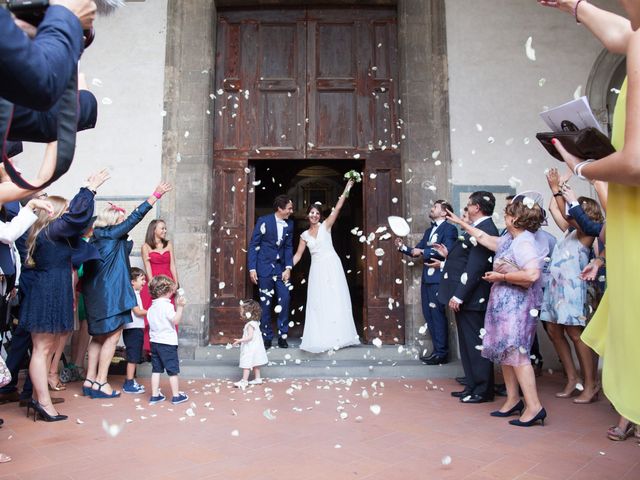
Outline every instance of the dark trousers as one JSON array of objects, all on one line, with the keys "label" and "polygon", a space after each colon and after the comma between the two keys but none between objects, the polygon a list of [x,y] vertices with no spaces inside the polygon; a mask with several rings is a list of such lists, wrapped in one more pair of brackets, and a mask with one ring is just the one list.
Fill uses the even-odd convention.
[{"label": "dark trousers", "polygon": [[475,348],[483,343],[480,337],[480,329],[484,327],[485,311],[473,311],[461,309],[456,315],[457,327],[459,339],[461,359],[467,384],[466,388],[470,390],[472,394],[480,395],[488,399],[493,399],[494,395],[494,372],[493,363],[481,355],[481,350]]},{"label": "dark trousers", "polygon": [[[9,393],[17,390],[18,376],[20,367],[28,357],[32,344],[31,334],[18,325],[13,334],[11,341],[11,345],[6,358],[6,364],[12,375],[12,379],[10,383],[0,389],[0,393]],[[33,389],[29,375],[27,374],[22,393],[20,398],[31,398]]]},{"label": "dark trousers", "polygon": [[433,354],[438,357],[448,358],[448,325],[444,306],[438,300],[437,294],[439,285],[422,283],[421,286],[421,298],[423,315],[424,317],[433,342]]},{"label": "dark trousers", "polygon": [[271,319],[271,311],[278,304],[281,308],[277,318],[278,328],[278,336],[288,333],[290,295],[288,287],[283,282],[280,274],[278,274],[275,281],[273,276],[265,277],[259,277],[258,282],[260,302],[262,308],[261,321],[261,329],[264,340],[272,340],[274,336]]}]

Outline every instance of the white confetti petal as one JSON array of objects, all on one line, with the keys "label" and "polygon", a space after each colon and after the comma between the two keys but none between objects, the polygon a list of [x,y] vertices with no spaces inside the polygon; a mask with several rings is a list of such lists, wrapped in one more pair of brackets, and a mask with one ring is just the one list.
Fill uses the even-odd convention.
[{"label": "white confetti petal", "polygon": [[380,348],[382,346],[382,342],[380,338],[375,338],[372,342],[372,344],[378,348]]},{"label": "white confetti petal", "polygon": [[239,432],[238,430],[234,430],[231,432],[231,436],[235,437],[239,437]]},{"label": "white confetti petal", "polygon": [[446,455],[448,456],[444,456],[441,460],[442,465],[443,465],[447,466],[451,464],[452,460],[450,456]]},{"label": "white confetti petal", "polygon": [[460,282],[464,285],[466,285],[468,277],[467,273],[465,272],[461,275],[460,280]]},{"label": "white confetti petal", "polygon": [[106,97],[102,98],[102,104],[105,105],[110,105],[114,102],[110,99],[111,98]]},{"label": "white confetti petal", "polygon": [[381,411],[381,407],[379,405],[375,404],[373,405],[371,405],[369,409],[370,409],[371,413],[372,413],[375,415],[379,415]]},{"label": "white confetti petal", "polygon": [[106,420],[102,420],[102,426],[105,431],[109,436],[114,437],[115,437],[120,434],[123,428],[123,425],[113,424],[110,425]]},{"label": "white confetti petal", "polygon": [[525,45],[525,50],[527,58],[532,61],[536,61],[535,49],[532,46],[532,37],[528,37],[528,38]]}]

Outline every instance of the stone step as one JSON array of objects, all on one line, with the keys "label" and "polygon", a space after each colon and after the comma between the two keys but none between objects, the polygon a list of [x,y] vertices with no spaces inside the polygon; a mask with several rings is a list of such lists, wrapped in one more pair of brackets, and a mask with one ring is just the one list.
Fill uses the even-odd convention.
[{"label": "stone step", "polygon": [[[453,378],[462,374],[462,368],[460,360],[443,365],[433,366],[427,366],[418,361],[410,359],[394,360],[349,359],[339,360],[334,358],[324,359],[300,359],[299,364],[294,360],[276,360],[271,356],[269,365],[262,369],[263,376],[270,378],[343,378],[347,377],[370,378]],[[184,378],[197,379],[207,378],[214,379],[232,379],[239,378],[238,355],[231,355],[218,359],[214,357],[207,360],[182,360],[180,364],[181,371],[180,375]],[[138,375],[142,377],[148,377],[151,373],[151,365],[147,363],[139,366]]]},{"label": "stone step", "polygon": [[[361,360],[376,361],[380,360],[399,361],[412,359],[417,360],[422,351],[415,347],[385,345],[378,348],[372,345],[360,345],[322,353],[311,353],[298,349],[295,341],[289,341],[289,349],[282,349],[275,346],[267,351],[268,359],[273,362],[287,361],[324,360],[328,361]],[[195,360],[225,360],[230,358],[237,362],[239,357],[239,348],[232,348],[222,345],[210,345],[195,348]]]}]

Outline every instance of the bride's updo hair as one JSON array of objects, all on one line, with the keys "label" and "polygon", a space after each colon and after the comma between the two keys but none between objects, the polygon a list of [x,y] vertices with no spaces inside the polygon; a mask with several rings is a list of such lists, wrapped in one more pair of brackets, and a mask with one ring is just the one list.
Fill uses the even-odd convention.
[{"label": "bride's updo hair", "polygon": [[320,215],[320,221],[323,221],[324,219],[322,204],[318,203],[311,204],[308,208],[307,207],[306,214],[307,218],[313,209],[314,211],[314,209],[318,211]]}]

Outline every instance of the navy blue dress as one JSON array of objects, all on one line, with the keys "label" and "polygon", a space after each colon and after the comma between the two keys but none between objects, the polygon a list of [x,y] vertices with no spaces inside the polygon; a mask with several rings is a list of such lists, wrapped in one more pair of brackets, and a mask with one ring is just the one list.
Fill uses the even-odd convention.
[{"label": "navy blue dress", "polygon": [[134,243],[128,239],[128,234],[144,217],[153,207],[145,200],[120,224],[104,227],[96,227],[90,243],[100,252],[101,260],[84,263],[83,288],[89,333],[93,335],[103,335],[111,333],[132,321],[130,310],[138,304],[130,280],[130,266],[129,257]]},{"label": "navy blue dress", "polygon": [[73,330],[74,320],[73,308],[72,259],[80,246],[82,232],[90,222],[94,209],[94,193],[83,187],[70,203],[68,212],[55,220],[39,233],[33,255],[35,265],[29,269],[28,284],[22,303],[20,313],[20,326],[31,333],[63,333]]}]

